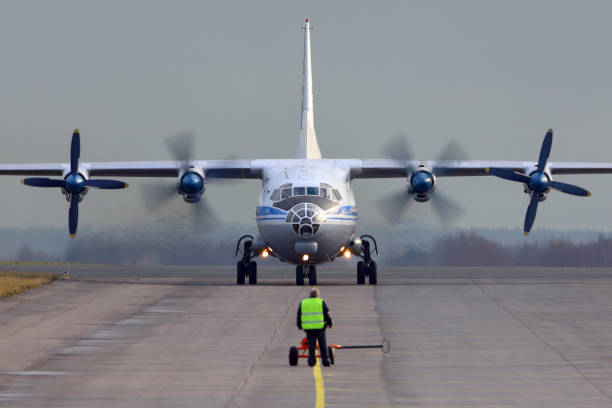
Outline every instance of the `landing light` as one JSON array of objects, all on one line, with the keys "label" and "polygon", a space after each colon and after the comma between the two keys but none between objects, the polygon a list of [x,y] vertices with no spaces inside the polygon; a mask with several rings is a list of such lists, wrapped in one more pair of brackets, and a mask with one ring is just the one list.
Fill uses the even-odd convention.
[{"label": "landing light", "polygon": [[308,254],[304,254],[302,257],[302,261],[305,262],[307,262],[309,260],[309,256]]},{"label": "landing light", "polygon": [[350,258],[352,254],[350,250],[348,249],[346,249],[343,253],[344,257],[346,258]]},{"label": "landing light", "polygon": [[340,248],[340,252],[342,252],[346,249],[345,248],[344,246]]},{"label": "landing light", "polygon": [[265,249],[261,252],[261,256],[264,258],[267,258],[269,255],[269,253],[267,249]]}]

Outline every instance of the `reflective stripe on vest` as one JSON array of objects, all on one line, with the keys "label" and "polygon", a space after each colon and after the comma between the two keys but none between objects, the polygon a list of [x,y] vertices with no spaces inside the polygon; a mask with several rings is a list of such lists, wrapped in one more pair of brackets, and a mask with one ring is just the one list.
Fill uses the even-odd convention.
[{"label": "reflective stripe on vest", "polygon": [[323,308],[323,300],[320,298],[306,298],[301,303],[301,322],[303,330],[310,330],[323,329],[325,326]]}]

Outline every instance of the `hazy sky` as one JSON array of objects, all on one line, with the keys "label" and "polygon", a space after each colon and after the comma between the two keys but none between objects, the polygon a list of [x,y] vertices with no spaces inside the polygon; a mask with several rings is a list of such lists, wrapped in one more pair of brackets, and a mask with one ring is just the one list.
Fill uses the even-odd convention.
[{"label": "hazy sky", "polygon": [[[82,161],[145,160],[171,159],[162,142],[168,135],[192,129],[197,137],[196,158],[280,158],[293,156],[298,135],[304,17],[311,17],[315,100],[315,124],[323,157],[379,157],[382,144],[401,132],[408,135],[419,159],[433,159],[448,140],[458,140],[472,159],[536,160],[546,129],[556,129],[551,160],[612,161],[612,54],[610,50],[612,6],[611,1],[455,1],[443,2],[421,1],[382,2],[334,1],[157,2],[151,1],[5,1],[0,1],[0,163],[67,161],[72,128],[82,130]],[[528,200],[520,186],[496,178],[440,179],[439,188],[453,196],[466,210],[459,227],[521,227]],[[535,228],[580,228],[612,230],[612,175],[559,178],[593,190],[591,199],[572,197],[553,192],[540,208]],[[68,205],[59,191],[23,187],[16,176],[0,179],[3,194],[0,226],[66,225]],[[174,211],[188,213],[179,196],[170,207],[155,213],[146,213],[140,199],[139,180],[129,180],[133,187],[125,191],[90,191],[81,206],[80,226],[144,224]],[[259,183],[254,181],[228,187],[209,186],[207,197],[226,220],[253,221]],[[355,182],[362,222],[381,220],[373,204],[377,196],[404,188],[405,180]],[[427,206],[415,206],[413,217],[431,217]]]}]

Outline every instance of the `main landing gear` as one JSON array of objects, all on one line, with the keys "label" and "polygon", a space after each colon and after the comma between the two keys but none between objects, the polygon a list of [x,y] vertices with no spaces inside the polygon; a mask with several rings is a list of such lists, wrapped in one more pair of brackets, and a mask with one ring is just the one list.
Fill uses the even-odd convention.
[{"label": "main landing gear", "polygon": [[360,237],[362,240],[362,259],[364,260],[357,263],[357,285],[364,285],[367,276],[370,285],[377,285],[377,264],[372,258],[371,244],[370,241],[374,244],[374,249],[378,257],[378,252],[376,240],[370,235],[363,235]]},{"label": "main landing gear", "polygon": [[[236,282],[239,286],[245,284],[246,278],[248,276],[248,283],[252,285],[257,284],[257,263],[252,260],[254,256],[254,252],[252,248],[254,238],[250,235],[243,235],[238,241],[235,254],[237,256],[240,251],[242,254],[242,258],[237,263],[237,275]],[[241,243],[243,243],[243,249],[240,250]]]},{"label": "main landing gear", "polygon": [[316,265],[302,264],[304,265],[296,265],[296,286],[304,286],[305,277],[308,277],[308,283],[311,287],[317,285],[317,278]]}]

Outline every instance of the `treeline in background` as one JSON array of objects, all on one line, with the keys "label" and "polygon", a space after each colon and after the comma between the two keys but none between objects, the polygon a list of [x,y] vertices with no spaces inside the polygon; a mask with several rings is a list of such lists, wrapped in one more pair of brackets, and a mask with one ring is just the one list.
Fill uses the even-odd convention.
[{"label": "treeline in background", "polygon": [[570,267],[605,267],[612,266],[612,239],[601,235],[595,240],[587,242],[573,242],[568,239],[554,239],[549,241],[532,243],[526,240],[522,245],[505,245],[494,241],[474,232],[459,232],[448,236],[439,238],[429,249],[423,250],[406,248],[405,254],[388,259],[386,263],[390,265],[425,266],[547,266]]},{"label": "treeline in background", "polygon": [[[371,228],[365,231],[376,236],[381,254],[378,259],[379,265],[416,266],[544,266],[567,267],[612,267],[612,235],[589,231],[567,231],[539,230],[526,237],[518,230],[499,229],[495,230],[482,229],[469,231],[459,230],[400,228],[382,228],[378,230]],[[246,233],[255,235],[257,231],[251,226],[229,224],[215,231],[198,228],[176,221],[173,228],[168,228],[164,225],[150,225],[137,228],[127,228],[81,229],[76,239],[69,239],[64,228],[36,228],[21,230],[0,229],[0,259],[6,261],[60,261],[112,264],[218,265],[230,265],[236,262],[235,251],[237,238]],[[348,260],[338,258],[333,265],[353,265],[357,261],[354,257]],[[270,258],[261,265],[281,265],[278,261]]]}]

